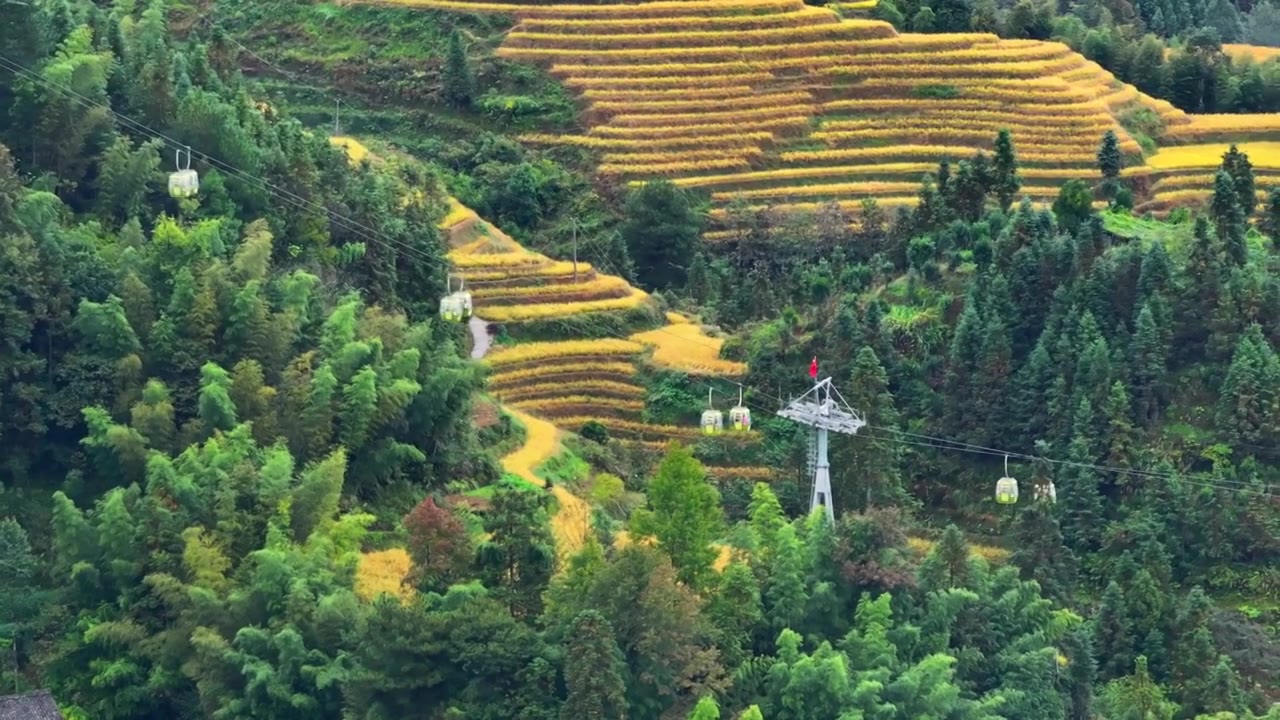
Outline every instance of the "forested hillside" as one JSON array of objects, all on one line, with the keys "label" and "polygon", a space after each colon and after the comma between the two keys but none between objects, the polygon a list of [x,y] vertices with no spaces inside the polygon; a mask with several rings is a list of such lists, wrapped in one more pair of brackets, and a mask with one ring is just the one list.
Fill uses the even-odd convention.
[{"label": "forested hillside", "polygon": [[[1100,2],[699,0],[574,4],[409,0],[373,2],[0,1],[0,695],[48,688],[67,718],[692,720],[1280,720],[1280,149],[1280,16],[1270,0]],[[866,425],[830,441],[835,522],[810,509],[815,439],[776,410],[827,376]]]}]

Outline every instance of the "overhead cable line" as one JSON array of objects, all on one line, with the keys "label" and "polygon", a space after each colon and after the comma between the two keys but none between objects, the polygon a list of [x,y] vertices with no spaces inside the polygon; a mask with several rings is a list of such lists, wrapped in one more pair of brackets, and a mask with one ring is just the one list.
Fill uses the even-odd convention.
[{"label": "overhead cable line", "polygon": [[[1005,450],[890,428],[868,424],[862,429],[887,433],[891,436],[858,433],[854,438],[865,437],[871,441],[887,442],[910,446],[922,447],[940,451],[951,451],[990,457],[1015,458],[1031,462],[1043,461],[1052,465],[1082,468],[1108,473],[1133,475],[1147,479],[1181,482],[1190,485],[1263,497],[1272,497],[1271,484],[1264,484],[1262,489],[1257,489],[1257,483],[1198,475],[1167,473],[1055,459],[1023,452]],[[684,341],[693,341],[708,347],[716,347],[711,343],[671,333],[664,328],[658,329]],[[775,410],[764,408],[755,403],[744,401],[744,404],[771,417],[777,414]],[[685,373],[689,379],[712,390],[716,387],[711,381]],[[600,263],[607,266],[616,275],[621,276],[605,256],[601,256]],[[631,339],[621,334],[605,333],[626,340]],[[590,244],[597,244],[599,240],[588,240]],[[903,437],[916,438],[909,441]],[[933,442],[919,442],[925,440]]]},{"label": "overhead cable line", "polygon": [[320,204],[302,197],[204,152],[129,117],[106,105],[85,97],[73,89],[48,80],[31,69],[0,53],[0,67],[4,67],[17,75],[55,90],[87,107],[104,110],[138,133],[160,141],[177,150],[187,150],[192,154],[225,171],[232,177],[253,185],[301,210],[322,213],[338,227],[362,239],[394,247],[415,258],[447,270],[447,261],[428,255],[418,248],[384,234],[344,215],[334,212]]}]

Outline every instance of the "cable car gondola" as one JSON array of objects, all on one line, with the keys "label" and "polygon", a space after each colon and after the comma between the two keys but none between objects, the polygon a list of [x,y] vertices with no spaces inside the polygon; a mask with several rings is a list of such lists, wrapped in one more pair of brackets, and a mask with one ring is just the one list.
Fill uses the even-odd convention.
[{"label": "cable car gondola", "polygon": [[168,185],[170,195],[175,198],[190,198],[198,194],[199,188],[199,181],[197,172],[190,169],[191,159],[191,149],[187,146],[185,168],[182,163],[182,149],[178,149],[175,154],[175,172],[170,174]]},{"label": "cable car gondola", "polygon": [[999,479],[996,484],[996,501],[1001,504],[1015,504],[1018,499],[1018,485],[1016,479],[1010,476],[1008,470],[1008,458],[1006,455],[1005,460],[1005,476]]},{"label": "cable car gondola", "polygon": [[751,428],[751,419],[750,410],[743,403],[743,392],[742,385],[739,383],[739,397],[738,404],[729,411],[730,426],[733,430],[739,432],[749,431]]},{"label": "cable car gondola", "polygon": [[458,291],[452,291],[452,284],[453,274],[448,274],[447,279],[449,293],[440,299],[440,317],[448,322],[464,322],[470,319],[473,311],[472,298],[470,292],[465,290],[465,280],[459,276],[460,285]]},{"label": "cable car gondola", "polygon": [[723,431],[724,423],[724,413],[713,408],[712,389],[708,387],[708,409],[703,412],[701,418],[701,424],[703,435],[714,435],[719,434]]},{"label": "cable car gondola", "polygon": [[1036,485],[1034,489],[1034,496],[1037,501],[1045,501],[1051,503],[1056,503],[1056,489],[1052,480],[1048,480],[1042,485]]}]

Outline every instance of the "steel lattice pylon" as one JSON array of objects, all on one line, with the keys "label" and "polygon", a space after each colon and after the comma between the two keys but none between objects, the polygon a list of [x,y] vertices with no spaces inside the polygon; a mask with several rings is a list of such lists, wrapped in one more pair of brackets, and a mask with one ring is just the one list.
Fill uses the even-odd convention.
[{"label": "steel lattice pylon", "polygon": [[828,431],[854,436],[866,424],[862,415],[850,408],[828,377],[816,383],[813,388],[778,411],[777,415],[812,428],[816,437],[813,466],[814,482],[811,497],[810,514],[822,506],[829,521],[834,522],[828,455]]}]

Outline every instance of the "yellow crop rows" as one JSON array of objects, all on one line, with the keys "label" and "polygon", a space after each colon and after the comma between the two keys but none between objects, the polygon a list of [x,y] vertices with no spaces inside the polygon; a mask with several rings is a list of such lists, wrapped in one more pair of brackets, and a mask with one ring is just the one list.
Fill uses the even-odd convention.
[{"label": "yellow crop rows", "polygon": [[[1163,148],[1157,153],[1147,159],[1147,164],[1152,168],[1159,169],[1182,168],[1214,168],[1221,164],[1222,156],[1229,150],[1229,144],[1216,143],[1210,144],[1180,146]],[[1255,168],[1269,168],[1280,169],[1280,142],[1258,142],[1254,143],[1238,143],[1240,151],[1247,153],[1251,162]]]},{"label": "yellow crop rows", "polygon": [[643,352],[643,346],[633,341],[607,338],[592,340],[524,343],[494,351],[486,357],[486,362],[491,366],[501,366],[550,358],[581,357],[631,356]]},{"label": "yellow crop rows", "polygon": [[585,99],[597,101],[643,102],[675,100],[711,99],[734,98],[753,95],[755,91],[751,86],[730,84],[725,83],[707,87],[684,87],[649,89],[634,89],[600,88],[588,89],[580,95]]},{"label": "yellow crop rows", "polygon": [[749,163],[743,159],[726,158],[718,160],[709,160],[694,162],[674,162],[658,164],[614,164],[606,163],[598,166],[598,172],[605,175],[620,175],[637,174],[660,175],[673,175],[706,170],[723,170],[749,167]]},{"label": "yellow crop rows", "polygon": [[763,119],[753,118],[745,119],[738,123],[730,122],[696,122],[688,124],[681,124],[630,127],[611,125],[593,128],[590,135],[600,137],[655,138],[696,136],[700,133],[744,133],[768,130],[778,130],[808,126],[810,119],[807,113],[800,112],[780,117]]},{"label": "yellow crop rows", "polygon": [[764,481],[774,479],[778,475],[773,469],[765,467],[740,467],[706,466],[705,469],[708,475],[718,480],[738,479]]},{"label": "yellow crop rows", "polygon": [[629,292],[630,285],[623,279],[613,276],[599,276],[585,282],[561,284],[508,287],[487,287],[471,290],[474,301],[490,300],[521,301],[541,302],[540,298],[584,294],[606,295],[611,294],[623,295]]},{"label": "yellow crop rows", "polygon": [[1216,136],[1245,136],[1251,134],[1273,134],[1280,133],[1280,114],[1238,114],[1222,115],[1209,114],[1205,115],[1192,115],[1189,122],[1168,127],[1162,138],[1171,141],[1190,142],[1210,139]]},{"label": "yellow crop rows", "polygon": [[610,34],[513,32],[509,37],[510,47],[532,47],[599,51],[603,49],[640,49],[646,51],[665,48],[698,48],[711,49],[729,45],[737,47],[799,43],[810,44],[815,40],[824,41],[835,39],[856,38],[889,37],[886,24],[876,21],[847,21],[838,23],[721,31],[684,31],[652,32],[633,34]]},{"label": "yellow crop rows", "polygon": [[806,92],[787,92],[771,94],[755,94],[742,97],[722,98],[702,98],[671,100],[635,101],[594,101],[590,107],[595,110],[622,112],[629,114],[674,113],[701,113],[722,112],[735,109],[750,108],[807,106],[812,102],[812,96]]},{"label": "yellow crop rows", "polygon": [[747,132],[734,135],[696,135],[649,138],[601,137],[587,135],[557,136],[533,134],[520,137],[526,143],[545,145],[570,145],[602,150],[636,150],[645,149],[670,151],[677,147],[716,148],[747,147],[754,149],[754,145],[766,143],[772,140],[772,134],[767,132]]},{"label": "yellow crop rows", "polygon": [[[1043,204],[1067,178],[1095,181],[1097,144],[1105,132],[1114,130],[1131,160],[1145,153],[1117,118],[1142,107],[1159,115],[1166,129],[1156,140],[1201,144],[1188,149],[1166,148],[1145,164],[1131,161],[1127,176],[1150,178],[1136,186],[1145,201],[1174,192],[1200,191],[1202,176],[1220,161],[1221,149],[1210,142],[1253,136],[1250,157],[1261,170],[1280,161],[1280,153],[1255,140],[1280,138],[1280,116],[1194,117],[1145,95],[1059,42],[1002,40],[989,33],[898,34],[888,24],[868,19],[841,20],[832,10],[809,7],[800,0],[661,0],[628,4],[504,6],[520,20],[497,52],[508,58],[541,63],[580,96],[587,132],[572,136],[529,135],[524,140],[541,145],[576,146],[595,151],[600,174],[632,183],[665,176],[682,186],[711,190],[713,221],[723,220],[726,205],[740,199],[786,211],[810,212],[829,199],[852,213],[870,196],[886,207],[914,205],[920,176],[945,158],[955,162],[992,149],[998,130],[1012,131],[1025,182],[1022,193]],[[540,274],[548,258],[522,262],[513,257],[506,261],[463,260],[467,272]],[[496,299],[567,296],[554,290],[504,292],[495,288],[481,296]],[[489,7],[457,0],[407,0],[428,7]],[[851,0],[840,9],[863,12],[875,2]],[[1228,52],[1271,55],[1270,51],[1228,47]],[[1190,172],[1153,187],[1162,176]],[[615,287],[591,278],[592,288]],[[708,238],[724,231],[713,224]]]},{"label": "yellow crop rows", "polygon": [[1222,51],[1233,59],[1239,60],[1248,59],[1258,63],[1280,58],[1280,47],[1271,47],[1242,44],[1229,44],[1222,44]]},{"label": "yellow crop rows", "polygon": [[644,401],[592,395],[580,395],[517,401],[508,403],[513,407],[529,412],[552,416],[562,413],[580,413],[584,411],[609,409],[638,414],[644,409]]},{"label": "yellow crop rows", "polygon": [[713,193],[712,200],[729,201],[736,197],[741,197],[749,200],[786,198],[801,195],[856,195],[860,196],[891,195],[910,195],[919,191],[921,182],[917,179],[913,181],[893,182],[863,182],[805,185],[778,186],[747,190],[730,191]]},{"label": "yellow crop rows", "polygon": [[684,14],[710,16],[751,13],[782,12],[804,6],[797,0],[718,0],[713,3],[696,3],[685,0],[673,0],[622,6],[593,6],[577,4],[560,4],[538,5],[505,3],[473,2],[466,0],[364,0],[369,4],[410,7],[438,10],[449,10],[467,13],[488,13],[512,15],[523,17],[555,17],[575,18],[595,15],[601,17],[660,17]]},{"label": "yellow crop rows", "polygon": [[593,396],[643,399],[645,391],[641,386],[614,381],[590,379],[592,380],[550,380],[542,384],[528,384],[505,390],[494,390],[503,401],[515,401],[564,396]]},{"label": "yellow crop rows", "polygon": [[667,17],[562,19],[528,19],[521,24],[528,32],[566,35],[580,33],[612,33],[623,34],[639,32],[662,33],[696,31],[723,31],[735,29],[752,29],[832,23],[836,17],[828,10],[806,6],[799,10],[778,14],[739,15],[715,17],[704,17],[685,15],[672,15]]},{"label": "yellow crop rows", "polygon": [[633,376],[636,371],[634,364],[620,362],[579,361],[562,364],[550,365],[540,365],[493,374],[490,379],[490,387],[498,391],[530,384],[564,381],[565,378],[588,377],[599,379],[608,378],[625,378]]},{"label": "yellow crop rows", "polygon": [[721,359],[719,356],[724,340],[705,335],[701,326],[687,321],[633,335],[631,339],[654,348],[652,362],[657,365],[695,375],[715,375],[738,376],[744,375],[747,369],[744,363]]},{"label": "yellow crop rows", "polygon": [[[1207,188],[1212,188],[1216,177],[1208,172],[1202,174],[1182,174],[1169,176],[1159,179],[1152,189],[1157,194],[1161,194],[1171,190],[1194,188],[1202,189]],[[1259,174],[1254,177],[1255,187],[1267,188],[1280,186],[1280,176]]]}]

